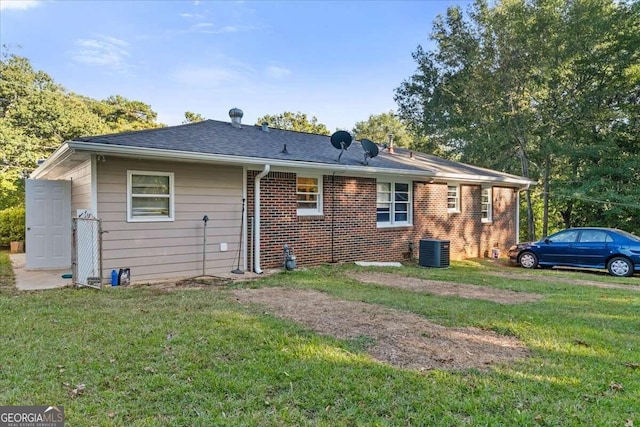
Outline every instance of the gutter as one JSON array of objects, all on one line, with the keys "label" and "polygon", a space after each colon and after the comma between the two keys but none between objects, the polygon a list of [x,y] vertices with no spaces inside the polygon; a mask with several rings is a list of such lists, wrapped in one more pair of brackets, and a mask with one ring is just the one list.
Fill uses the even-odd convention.
[{"label": "gutter", "polygon": [[[198,153],[176,150],[166,150],[138,147],[126,147],[110,144],[90,143],[79,141],[70,141],[64,144],[72,150],[85,151],[92,153],[141,157],[158,160],[168,160],[173,161],[180,160],[202,162],[212,162],[250,166],[262,166],[267,159],[270,165],[279,168],[299,168],[307,170],[314,170],[320,172],[346,172],[359,175],[370,176],[389,175],[410,177],[419,180],[430,178],[460,181],[470,183],[505,183],[522,187],[534,184],[536,182],[524,178],[498,177],[479,175],[439,172],[415,169],[409,170],[340,164],[317,163],[305,161],[295,161],[231,155]],[[48,160],[43,166],[47,166]]]},{"label": "gutter", "polygon": [[254,216],[255,220],[254,227],[254,272],[261,275],[263,272],[260,266],[260,225],[261,221],[260,212],[260,180],[270,172],[270,165],[265,163],[263,171],[256,176],[254,180]]}]

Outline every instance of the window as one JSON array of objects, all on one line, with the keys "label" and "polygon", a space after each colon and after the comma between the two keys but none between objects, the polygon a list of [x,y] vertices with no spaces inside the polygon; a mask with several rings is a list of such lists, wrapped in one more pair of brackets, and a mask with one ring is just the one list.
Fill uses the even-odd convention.
[{"label": "window", "polygon": [[550,242],[565,243],[572,243],[576,242],[580,230],[569,229],[571,230],[564,230],[550,236],[545,240],[549,240]]},{"label": "window", "polygon": [[128,192],[127,203],[127,221],[131,222],[142,221],[174,221],[174,192],[173,185],[174,177],[173,173],[163,172],[128,171],[127,178],[127,188]]},{"label": "window", "polygon": [[297,176],[296,190],[297,206],[297,215],[322,215],[322,177]]},{"label": "window", "polygon": [[448,187],[447,206],[450,213],[460,212],[460,189],[459,185],[449,185]]},{"label": "window", "polygon": [[614,241],[608,234],[608,233],[602,230],[584,230],[581,234],[579,242],[584,243],[609,243]]},{"label": "window", "polygon": [[410,186],[408,183],[390,182],[377,182],[377,222],[379,226],[408,225],[411,223],[411,194],[409,190]]},{"label": "window", "polygon": [[488,223],[492,221],[492,187],[483,187],[481,190],[481,221]]}]

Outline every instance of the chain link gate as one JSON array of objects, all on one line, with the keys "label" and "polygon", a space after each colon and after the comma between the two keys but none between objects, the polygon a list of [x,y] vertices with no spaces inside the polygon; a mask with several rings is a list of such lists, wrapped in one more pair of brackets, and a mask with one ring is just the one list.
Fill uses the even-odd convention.
[{"label": "chain link gate", "polygon": [[78,217],[73,219],[73,242],[72,267],[73,281],[76,286],[87,286],[100,289],[102,285],[102,235],[101,220],[94,218],[91,214]]}]

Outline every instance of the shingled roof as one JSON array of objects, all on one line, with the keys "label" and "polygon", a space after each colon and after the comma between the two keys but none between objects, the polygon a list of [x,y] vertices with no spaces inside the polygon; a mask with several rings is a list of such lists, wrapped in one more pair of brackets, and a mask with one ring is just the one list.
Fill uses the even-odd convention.
[{"label": "shingled roof", "polygon": [[244,125],[237,127],[228,122],[208,120],[195,123],[145,130],[78,138],[66,143],[69,149],[87,152],[124,154],[129,153],[169,153],[175,161],[188,156],[191,161],[201,155],[203,160],[221,157],[230,163],[243,164],[275,163],[281,166],[333,170],[346,168],[356,173],[407,174],[419,176],[461,180],[506,182],[520,186],[531,184],[530,180],[517,176],[448,160],[426,154],[395,147],[393,154],[380,146],[379,155],[365,163],[364,151],[359,141],[354,141],[344,153],[332,146],[329,136],[269,128],[267,132],[260,126]]}]

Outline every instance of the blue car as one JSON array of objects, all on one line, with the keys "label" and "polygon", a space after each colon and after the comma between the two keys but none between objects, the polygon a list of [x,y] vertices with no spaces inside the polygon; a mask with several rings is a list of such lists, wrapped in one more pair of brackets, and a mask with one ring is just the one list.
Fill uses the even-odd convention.
[{"label": "blue car", "polygon": [[607,269],[611,275],[620,277],[633,275],[635,271],[640,273],[640,237],[622,230],[609,228],[586,227],[565,229],[536,242],[521,243],[511,247],[508,252],[510,262],[529,269],[538,268],[550,268],[556,266],[565,266],[583,268]]}]

